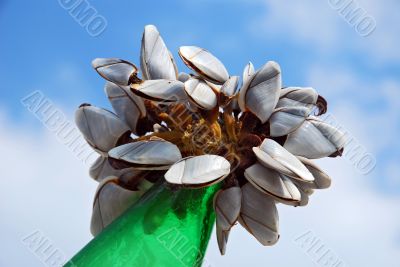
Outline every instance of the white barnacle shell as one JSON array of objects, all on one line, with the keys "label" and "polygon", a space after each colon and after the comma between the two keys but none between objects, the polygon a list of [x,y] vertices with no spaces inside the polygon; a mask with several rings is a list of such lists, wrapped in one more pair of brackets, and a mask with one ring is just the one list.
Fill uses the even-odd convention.
[{"label": "white barnacle shell", "polygon": [[228,105],[235,95],[236,95],[239,81],[239,76],[231,76],[223,85],[220,89],[219,94],[218,102],[221,107],[224,107]]},{"label": "white barnacle shell", "polygon": [[310,87],[287,87],[280,90],[280,98],[277,104],[277,108],[286,107],[297,107],[302,106],[307,107],[311,109],[316,103],[318,98],[318,94],[315,89],[314,89]]},{"label": "white barnacle shell", "polygon": [[221,255],[225,255],[227,242],[229,237],[230,231],[226,231],[222,230],[218,223],[216,223],[216,233],[218,246],[220,251]]},{"label": "white barnacle shell", "polygon": [[230,172],[230,163],[224,158],[220,156],[214,155],[203,155],[199,156],[185,158],[173,164],[164,176],[167,182],[174,184],[184,185],[188,186],[197,187],[207,186],[215,183],[226,177]]},{"label": "white barnacle shell", "polygon": [[223,85],[221,88],[220,92],[227,96],[227,97],[231,97],[236,93],[239,81],[239,76],[231,76]]},{"label": "white barnacle shell", "polygon": [[206,82],[200,79],[196,78],[192,78],[185,82],[184,86],[186,94],[187,94],[192,102],[197,106],[201,108],[206,110],[210,110],[214,109],[217,105],[217,96],[216,94]]},{"label": "white barnacle shell", "polygon": [[264,123],[268,120],[274,109],[279,99],[282,84],[281,79],[281,72],[280,67],[277,62],[269,61],[264,66],[248,79],[246,83],[242,87],[239,93],[238,103],[243,112],[250,111],[259,118],[262,123]]},{"label": "white barnacle shell", "polygon": [[91,233],[95,236],[99,234],[103,229],[111,223],[117,218],[134,203],[137,202],[144,192],[140,191],[133,191],[125,188],[120,185],[117,177],[113,176],[110,176],[99,184],[95,197],[93,205],[93,211],[91,221]]},{"label": "white barnacle shell", "polygon": [[297,158],[301,161],[304,165],[312,174],[315,180],[311,183],[303,183],[299,181],[298,180],[298,184],[303,188],[306,189],[325,189],[330,187],[331,183],[331,178],[319,167],[312,161],[306,158],[298,156]]},{"label": "white barnacle shell", "polygon": [[89,144],[100,153],[106,153],[116,145],[118,140],[125,134],[130,131],[129,127],[117,116],[113,113],[107,110],[89,105],[83,105],[75,112],[75,121],[77,126]]},{"label": "white barnacle shell", "polygon": [[270,124],[270,135],[274,137],[286,135],[296,130],[306,119],[309,115],[311,111],[309,108],[302,106],[298,106],[296,107],[285,107],[279,108],[274,110],[269,120]]},{"label": "white barnacle shell", "polygon": [[202,77],[207,80],[214,83],[219,84],[225,83],[229,79],[229,75],[225,67],[219,59],[218,59],[208,51],[202,48],[194,46],[182,46],[179,50],[179,54],[182,59],[187,66],[192,69]]},{"label": "white barnacle shell", "polygon": [[306,182],[310,182],[314,181],[314,178],[310,171],[301,163],[299,159],[284,148],[275,141],[271,139],[266,138],[259,147],[254,147],[253,150],[259,162],[266,167],[273,169],[297,180]]},{"label": "white barnacle shell", "polygon": [[159,102],[182,102],[188,100],[184,90],[184,83],[176,80],[168,80],[160,79],[158,80],[149,80],[143,81],[139,83],[132,83],[131,88],[133,93],[146,99]]},{"label": "white barnacle shell", "polygon": [[93,68],[99,73],[100,77],[101,76],[108,81],[112,82],[119,85],[126,86],[130,84],[130,80],[132,76],[137,74],[138,68],[133,64],[127,61],[121,59],[115,58],[97,58],[92,61]]},{"label": "white barnacle shell", "polygon": [[216,225],[217,239],[220,251],[223,256],[225,254],[226,244],[228,240],[229,232],[236,222],[239,216],[241,207],[241,190],[239,186],[235,186],[227,189],[222,189],[217,192],[214,198],[214,209],[216,213]]},{"label": "white barnacle shell", "polygon": [[108,160],[108,157],[100,156],[99,156],[89,169],[89,175],[95,180],[99,182],[110,176],[114,176],[121,177],[126,176],[124,175],[129,174],[128,176],[136,176],[141,173],[140,172],[136,171],[132,168],[128,168],[117,170],[119,169],[114,169],[111,165]]},{"label": "white barnacle shell", "polygon": [[[223,85],[216,84],[212,82],[208,81],[204,79],[204,80],[211,88],[217,95],[221,90],[222,86]],[[201,76],[199,76],[197,77],[203,79]]]},{"label": "white barnacle shell", "polygon": [[274,170],[267,168],[260,164],[257,163],[246,169],[244,174],[246,178],[254,187],[280,201],[289,202],[295,205],[301,200],[301,194],[296,185],[292,182],[290,178]]},{"label": "white barnacle shell", "polygon": [[169,142],[160,139],[160,140],[141,141],[137,141],[132,143],[125,144],[117,147],[109,151],[109,157],[129,163],[136,169],[140,169],[144,170],[148,169],[153,170],[165,170],[169,168],[174,163],[182,158],[181,154],[177,146]]},{"label": "white barnacle shell", "polygon": [[253,66],[252,62],[249,62],[245,67],[243,71],[243,84],[247,83],[248,81],[252,76],[255,72],[254,65]]},{"label": "white barnacle shell", "polygon": [[146,110],[143,99],[139,97],[131,92],[129,86],[122,86],[107,82],[105,88],[105,92],[114,110],[118,116],[122,120],[128,125],[133,133],[136,133],[136,129],[137,125],[139,119],[146,116]]},{"label": "white barnacle shell", "polygon": [[222,189],[218,191],[214,198],[214,206],[216,213],[216,217],[220,224],[222,230],[229,230],[233,227],[236,222],[240,212],[241,202],[241,190],[239,186],[235,186],[226,189]]},{"label": "white barnacle shell", "polygon": [[279,238],[279,218],[274,199],[263,193],[248,182],[247,184],[242,187],[242,199],[241,212],[239,218],[240,224],[264,246],[270,246],[275,244]]},{"label": "white barnacle shell", "polygon": [[113,174],[112,174],[114,170],[110,164],[109,165],[107,157],[101,156],[99,156],[93,163],[89,170],[89,175],[95,180],[100,182],[101,181],[105,178],[109,176],[113,176]]},{"label": "white barnacle shell", "polygon": [[141,54],[140,56],[141,68],[143,75],[144,79],[149,80],[163,79],[170,80],[176,80],[178,75],[176,69],[175,63],[171,54],[167,48],[161,36],[157,29],[154,25],[147,25],[144,30],[142,38]]},{"label": "white barnacle shell", "polygon": [[180,74],[179,72],[178,79],[178,80],[184,83],[185,82],[191,78],[190,74],[184,73],[186,72],[181,72]]},{"label": "white barnacle shell", "polygon": [[288,151],[297,156],[301,156],[306,158],[313,159],[325,157],[329,156],[340,150],[344,147],[346,141],[345,134],[344,134],[336,128],[315,117],[309,117],[297,130],[290,134],[289,134],[284,146]]},{"label": "white barnacle shell", "polygon": [[301,195],[301,200],[296,204],[299,208],[300,207],[308,205],[309,201],[309,198],[312,193],[313,193],[313,189],[311,189],[303,187],[303,183],[301,186],[297,181],[296,183],[297,187]]}]

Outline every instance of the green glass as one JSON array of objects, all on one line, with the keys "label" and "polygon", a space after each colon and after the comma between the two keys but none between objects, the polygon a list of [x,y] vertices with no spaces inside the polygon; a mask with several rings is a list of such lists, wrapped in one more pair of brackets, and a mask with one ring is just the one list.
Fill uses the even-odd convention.
[{"label": "green glass", "polygon": [[148,266],[167,267],[184,267],[201,266],[214,224],[215,218],[212,202],[219,185],[214,185],[206,188],[170,190],[164,182],[155,185],[136,203],[105,229],[70,260],[64,266],[73,267],[144,267]]}]

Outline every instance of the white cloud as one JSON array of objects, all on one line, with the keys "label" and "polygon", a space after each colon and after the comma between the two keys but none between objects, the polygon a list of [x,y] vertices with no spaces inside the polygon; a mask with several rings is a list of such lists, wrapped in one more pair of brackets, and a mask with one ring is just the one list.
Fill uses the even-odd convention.
[{"label": "white cloud", "polygon": [[387,166],[385,170],[384,176],[387,177],[388,186],[390,186],[394,188],[400,188],[400,175],[399,177],[400,171],[400,167],[397,161],[391,160],[393,161],[389,161],[386,165]]},{"label": "white cloud", "polygon": [[[310,68],[307,84],[316,88],[320,94],[324,96],[331,104],[330,112],[334,115],[341,124],[367,147],[377,153],[384,149],[396,146],[400,146],[397,136],[399,129],[397,122],[400,118],[400,114],[398,111],[400,95],[400,82],[389,78],[385,78],[377,79],[372,82],[366,81],[360,76],[350,69],[337,66],[317,64]],[[372,105],[378,105],[373,108]]]},{"label": "white cloud", "polygon": [[[329,14],[330,11],[328,6],[325,6],[323,2],[307,1],[290,1],[290,6],[287,2],[279,1],[265,1],[266,9],[265,15],[252,25],[253,28],[258,34],[264,30],[268,35],[263,34],[262,36],[285,36],[290,38],[307,45],[314,45],[321,47],[331,46],[333,41],[337,39],[338,34],[338,29],[336,26],[336,18]],[[317,23],[317,21],[323,23],[324,27]]]},{"label": "white cloud", "polygon": [[400,43],[400,36],[397,29],[394,25],[400,25],[400,18],[397,14],[400,4],[394,0],[387,0],[378,2],[371,0],[353,0],[354,5],[359,7],[365,10],[365,14],[374,18],[376,22],[376,29],[367,37],[362,37],[356,31],[355,27],[349,24],[339,11],[332,8],[330,2],[335,2],[330,0],[316,1],[307,0],[305,1],[277,1],[265,0],[265,6],[266,10],[264,16],[255,20],[249,27],[256,35],[273,39],[284,37],[292,42],[300,44],[309,47],[314,50],[331,54],[335,53],[340,54],[341,50],[345,49],[352,52],[363,53],[369,61],[397,63],[400,58],[400,51],[398,47]]},{"label": "white cloud", "polygon": [[[0,210],[1,214],[0,227],[0,234],[2,241],[0,245],[0,258],[1,266],[43,266],[41,262],[35,257],[21,241],[22,238],[36,230],[40,230],[69,258],[90,240],[89,224],[90,220],[92,200],[96,185],[87,175],[87,167],[78,159],[48,131],[37,131],[31,128],[13,124],[11,119],[0,113],[0,145],[1,149]],[[31,120],[36,120],[33,116]]]}]

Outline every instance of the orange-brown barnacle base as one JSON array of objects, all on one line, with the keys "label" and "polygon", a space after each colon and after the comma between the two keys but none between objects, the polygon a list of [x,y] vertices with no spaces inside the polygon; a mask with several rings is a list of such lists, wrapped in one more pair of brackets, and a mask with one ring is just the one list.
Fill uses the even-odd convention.
[{"label": "orange-brown barnacle base", "polygon": [[212,110],[203,110],[191,111],[183,102],[164,106],[155,105],[151,105],[152,110],[151,112],[152,120],[157,123],[163,125],[163,131],[154,132],[136,139],[133,141],[144,140],[150,140],[156,138],[160,138],[175,144],[179,149],[183,157],[204,155],[205,154],[213,154],[221,156],[227,159],[231,164],[231,173],[225,180],[225,185],[228,186],[242,183],[244,170],[252,165],[256,162],[256,158],[252,150],[252,148],[260,145],[263,139],[269,135],[268,129],[268,125],[262,125],[258,118],[249,112],[244,112],[239,117],[235,115],[230,105],[223,108],[217,107]]}]

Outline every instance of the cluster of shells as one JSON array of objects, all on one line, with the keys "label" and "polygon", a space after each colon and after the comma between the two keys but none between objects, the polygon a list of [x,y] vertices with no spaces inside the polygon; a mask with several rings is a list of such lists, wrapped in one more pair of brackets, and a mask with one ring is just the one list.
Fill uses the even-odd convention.
[{"label": "cluster of shells", "polygon": [[277,203],[295,206],[305,206],[315,189],[323,189],[330,186],[332,180],[311,160],[326,157],[335,157],[341,155],[345,141],[342,133],[317,117],[326,112],[327,102],[312,88],[282,87],[280,66],[276,62],[270,61],[256,71],[251,62],[245,66],[242,78],[229,75],[224,65],[207,50],[193,46],[180,47],[179,54],[184,63],[193,73],[178,72],[174,59],[155,26],[149,25],[144,29],[140,58],[141,78],[138,67],[127,61],[114,58],[93,60],[93,68],[106,80],[105,90],[115,113],[87,104],[82,104],[76,112],[76,123],[87,141],[100,155],[90,170],[90,175],[100,183],[94,201],[91,230],[95,236],[131,205],[159,179],[163,179],[174,188],[185,187],[200,188],[223,181],[214,199],[214,207],[216,214],[216,231],[220,252],[224,254],[230,230],[238,222],[263,245],[274,245],[279,239]]}]

